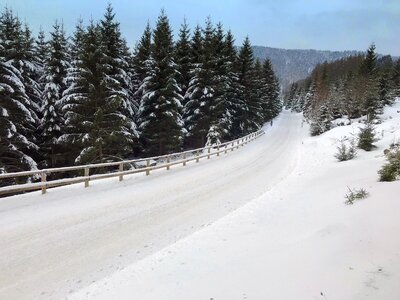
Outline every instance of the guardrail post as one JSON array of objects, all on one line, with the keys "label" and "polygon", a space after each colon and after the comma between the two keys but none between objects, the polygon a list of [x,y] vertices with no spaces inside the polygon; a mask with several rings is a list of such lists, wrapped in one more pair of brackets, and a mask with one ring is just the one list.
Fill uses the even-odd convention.
[{"label": "guardrail post", "polygon": [[150,165],[150,161],[148,158],[146,161],[146,169],[147,167],[146,171],[146,175],[147,177],[150,173],[150,170],[148,169]]},{"label": "guardrail post", "polygon": [[236,146],[237,150],[239,147],[239,143],[240,141],[238,139],[237,144],[237,148]]},{"label": "guardrail post", "polygon": [[170,164],[169,166],[170,162],[170,156],[167,156],[167,165],[166,169],[169,170],[170,168]]},{"label": "guardrail post", "polygon": [[244,147],[244,140],[246,139],[242,138],[241,141],[241,146]]},{"label": "guardrail post", "polygon": [[234,150],[234,142],[232,142],[231,152],[232,151]]},{"label": "guardrail post", "polygon": [[44,172],[42,173],[41,174],[41,180],[42,184],[43,184],[41,189],[41,193],[44,194],[46,193],[46,173]]},{"label": "guardrail post", "polygon": [[217,145],[217,156],[221,155],[220,154],[220,145]]},{"label": "guardrail post", "polygon": [[209,147],[208,150],[208,157],[206,158],[210,159],[210,155],[211,147]]},{"label": "guardrail post", "polygon": [[[123,163],[120,163],[119,166],[119,170],[121,173],[122,171],[123,173],[124,167]],[[121,175],[123,174],[119,175],[119,181],[122,181],[123,179],[123,175]]]},{"label": "guardrail post", "polygon": [[196,163],[200,162],[199,161],[200,150],[197,151]]},{"label": "guardrail post", "polygon": [[186,166],[186,153],[184,153],[183,158],[183,166]]},{"label": "guardrail post", "polygon": [[226,144],[225,147],[225,154],[227,154],[227,150],[228,144]]},{"label": "guardrail post", "polygon": [[90,174],[90,170],[87,166],[84,170],[84,175],[86,178],[84,184],[84,185],[86,189],[89,185],[89,180],[88,178]]}]

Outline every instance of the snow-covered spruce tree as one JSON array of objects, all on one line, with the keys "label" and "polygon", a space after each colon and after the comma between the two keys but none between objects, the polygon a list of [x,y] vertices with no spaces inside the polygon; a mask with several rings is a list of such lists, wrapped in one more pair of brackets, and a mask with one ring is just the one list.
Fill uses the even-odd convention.
[{"label": "snow-covered spruce tree", "polygon": [[332,84],[331,85],[329,90],[328,103],[327,103],[330,108],[332,115],[334,119],[340,118],[342,117],[344,113],[344,109],[343,109],[345,101],[344,87],[343,82],[342,80],[338,80]]},{"label": "snow-covered spruce tree", "polygon": [[131,136],[126,137],[129,143],[138,137],[135,121],[134,122],[138,107],[138,103],[133,98],[131,91],[132,85],[130,73],[130,67],[129,62],[131,58],[126,42],[121,35],[119,23],[115,21],[115,15],[110,4],[109,4],[103,19],[100,23],[100,28],[103,53],[104,81],[105,93],[107,101],[119,103],[119,117],[124,119],[123,121],[125,129],[122,131],[126,134]]},{"label": "snow-covered spruce tree", "polygon": [[361,116],[362,106],[362,98],[358,92],[359,78],[357,78],[353,72],[349,72],[344,79],[344,89],[345,99],[344,108],[345,112],[349,118],[356,118]]},{"label": "snow-covered spruce tree", "polygon": [[314,98],[315,100],[315,82],[311,82],[310,85],[307,90],[305,96],[304,94],[304,99],[302,109],[305,118],[310,119],[312,115],[314,103],[315,103]]},{"label": "snow-covered spruce tree", "polygon": [[235,45],[235,41],[232,33],[229,29],[225,36],[224,56],[226,60],[225,63],[225,68],[226,72],[225,76],[226,82],[226,88],[225,95],[227,103],[227,109],[226,114],[228,122],[229,127],[229,131],[224,139],[233,139],[239,137],[240,135],[238,131],[235,132],[234,124],[236,116],[238,116],[241,108],[244,105],[239,97],[238,82],[238,74],[236,69],[237,63],[237,53]]},{"label": "snow-covered spruce tree", "polygon": [[324,105],[319,109],[317,117],[312,121],[310,128],[310,132],[312,136],[320,135],[321,134],[331,129],[332,123],[332,117],[331,113],[326,105]]},{"label": "snow-covered spruce tree", "polygon": [[46,163],[44,164],[48,167],[62,166],[66,163],[63,158],[60,146],[57,142],[62,133],[64,121],[59,103],[63,94],[67,87],[65,78],[66,78],[68,69],[71,67],[68,52],[68,44],[62,24],[56,22],[51,33],[51,37],[48,43],[49,53],[45,58],[44,65],[44,75],[41,81],[44,85],[44,89],[42,95],[42,118],[40,126],[40,130],[42,134],[41,147]]},{"label": "snow-covered spruce tree", "polygon": [[37,61],[43,65],[44,65],[46,60],[48,56],[48,43],[46,40],[45,32],[43,30],[41,26],[37,37],[37,38],[35,42],[36,46],[35,51],[35,55],[37,59]]},{"label": "snow-covered spruce tree", "polygon": [[20,21],[13,14],[11,10],[5,8],[0,17],[0,95],[0,158],[1,162],[0,167],[3,172],[8,172],[35,169],[37,168],[38,148],[36,144],[35,133],[37,122],[36,108],[26,92],[26,86],[27,82],[22,73],[24,69],[20,66],[30,63],[25,60],[25,46],[23,32]]},{"label": "snow-covered spruce tree", "polygon": [[[31,156],[32,150],[36,151],[38,147],[30,140],[34,127],[35,121],[29,108],[30,102],[28,96],[26,95],[20,72],[8,62],[5,62],[1,45],[0,46],[0,173],[23,171],[37,169],[37,164]],[[9,183],[15,182],[11,179]],[[5,181],[3,184],[7,184]]]},{"label": "snow-covered spruce tree", "polygon": [[394,94],[395,94],[393,90],[392,83],[390,80],[389,73],[385,72],[383,72],[380,76],[378,82],[378,90],[380,106],[382,107],[386,105],[390,105],[393,104],[394,98]]},{"label": "snow-covered spruce tree", "polygon": [[369,121],[371,121],[376,118],[379,113],[381,113],[383,107],[379,100],[378,86],[377,77],[377,56],[375,52],[375,46],[373,43],[368,49],[365,57],[361,66],[360,72],[361,76],[361,85],[363,88],[363,112],[367,117]]},{"label": "snow-covered spruce tree", "polygon": [[279,97],[279,82],[275,75],[273,70],[272,65],[269,59],[266,59],[262,66],[262,82],[263,86],[261,88],[262,92],[261,99],[261,104],[263,117],[263,121],[266,122],[272,119],[278,115],[282,108],[281,103]]},{"label": "snow-covered spruce tree", "polygon": [[[35,55],[35,42],[33,37],[31,31],[27,25],[25,25],[21,33],[21,38],[22,46],[21,50],[12,60],[13,65],[20,71],[23,78],[26,93],[31,101],[31,108],[36,116],[36,124],[38,124],[41,117],[41,91],[40,78],[42,71],[42,67],[38,61]],[[36,132],[36,137],[41,133]]]},{"label": "snow-covered spruce tree", "polygon": [[35,55],[36,60],[40,67],[39,78],[40,90],[43,91],[43,83],[41,80],[43,79],[44,71],[44,67],[49,54],[48,49],[48,44],[46,40],[44,31],[43,31],[41,27],[40,30],[38,34],[38,36],[35,42]]},{"label": "snow-covered spruce tree", "polygon": [[398,60],[394,63],[392,71],[392,77],[391,77],[393,84],[393,93],[395,97],[400,97],[400,59],[396,59]]},{"label": "snow-covered spruce tree", "polygon": [[225,48],[229,47],[225,42],[225,36],[221,22],[219,23],[216,28],[214,36],[214,80],[214,87],[215,93],[209,109],[211,116],[209,130],[207,134],[207,140],[206,144],[209,145],[218,144],[222,142],[228,137],[232,122],[233,107],[232,102],[235,98],[231,98],[231,93],[233,82],[230,72],[230,66],[233,62],[230,61],[231,56],[228,56]]},{"label": "snow-covered spruce tree", "polygon": [[[215,29],[212,24],[210,19],[207,19],[203,34],[202,40],[197,29],[195,30],[192,43],[192,50],[194,53],[194,57],[192,61],[192,68],[191,72],[192,76],[186,96],[187,101],[183,111],[183,115],[185,126],[188,132],[186,138],[186,146],[195,148],[202,147],[207,143],[207,135],[210,129],[211,117],[210,107],[215,97],[215,57],[214,53],[215,49],[214,40]],[[201,38],[201,49],[195,49],[194,47]],[[200,60],[196,63],[195,59]]]},{"label": "snow-covered spruce tree", "polygon": [[376,137],[375,136],[375,129],[371,119],[370,121],[367,122],[363,128],[360,128],[360,131],[358,135],[358,148],[362,149],[366,151],[371,151],[375,146],[372,144],[377,141]]},{"label": "snow-covered spruce tree", "polygon": [[[187,23],[185,18],[183,25],[182,23],[179,34],[179,38],[175,46],[174,57],[176,65],[177,72],[177,82],[180,89],[180,93],[182,97],[185,97],[191,78],[190,69],[191,71],[191,54],[190,35],[190,31]],[[182,106],[185,106],[185,101],[183,101]]]},{"label": "snow-covered spruce tree", "polygon": [[152,31],[149,23],[147,23],[146,27],[142,35],[140,40],[137,44],[134,50],[132,61],[132,70],[133,68],[132,77],[132,90],[134,97],[134,101],[140,105],[140,102],[143,95],[143,91],[145,88],[143,84],[146,78],[149,71],[150,59],[152,43]]},{"label": "snow-covered spruce tree", "polygon": [[113,82],[108,74],[110,61],[106,54],[105,38],[102,34],[102,27],[91,22],[86,31],[80,33],[81,37],[79,44],[82,48],[76,50],[78,57],[74,66],[69,72],[69,82],[72,83],[65,92],[61,102],[66,126],[66,131],[57,141],[69,146],[70,150],[69,156],[70,162],[80,164],[113,160],[119,160],[131,153],[133,140],[131,129],[131,121],[125,116],[125,106],[121,97],[110,92],[118,82]]},{"label": "snow-covered spruce tree", "polygon": [[239,52],[237,63],[238,81],[238,96],[243,105],[240,109],[238,118],[239,122],[239,127],[241,135],[250,133],[260,128],[262,124],[262,110],[260,100],[256,98],[254,86],[255,78],[253,68],[254,70],[254,57],[249,38],[247,36]]},{"label": "snow-covered spruce tree", "polygon": [[175,63],[173,59],[173,54],[174,50],[171,30],[168,19],[163,10],[158,18],[156,27],[153,34],[153,44],[148,73],[144,83],[144,90],[139,109],[141,140],[146,155],[157,155],[179,151],[181,148],[183,140],[183,123],[179,111],[181,107],[182,96],[179,93],[179,87],[176,81],[176,75]]}]

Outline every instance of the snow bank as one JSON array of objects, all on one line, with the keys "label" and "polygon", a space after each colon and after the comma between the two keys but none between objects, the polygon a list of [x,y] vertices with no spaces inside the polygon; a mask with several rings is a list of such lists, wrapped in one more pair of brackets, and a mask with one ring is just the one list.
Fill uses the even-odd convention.
[{"label": "snow bank", "polygon": [[[259,299],[400,299],[400,216],[400,182],[386,183],[378,182],[377,171],[384,162],[383,150],[394,140],[400,138],[400,103],[386,109],[383,123],[376,126],[376,130],[381,138],[376,150],[368,153],[361,150],[354,160],[339,163],[333,158],[339,138],[357,133],[359,124],[338,127],[318,137],[306,137],[308,129],[305,124],[302,130],[304,138],[298,152],[298,159],[290,175],[284,178],[258,198],[207,227],[144,259],[72,295],[70,299]],[[344,204],[347,188],[365,188],[370,193],[369,197],[350,206]]]}]

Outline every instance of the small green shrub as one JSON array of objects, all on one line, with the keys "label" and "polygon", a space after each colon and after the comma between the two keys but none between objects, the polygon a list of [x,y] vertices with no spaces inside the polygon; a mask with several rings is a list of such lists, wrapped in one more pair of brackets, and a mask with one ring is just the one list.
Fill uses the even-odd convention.
[{"label": "small green shrub", "polygon": [[345,204],[350,205],[354,204],[354,201],[364,199],[368,197],[369,195],[369,193],[364,189],[363,188],[359,189],[355,189],[353,190],[348,187],[349,192],[345,195],[346,200],[345,203]]},{"label": "small green shrub", "polygon": [[394,142],[389,150],[385,150],[385,154],[388,162],[384,165],[382,167],[378,172],[380,176],[380,181],[393,181],[399,178],[400,176],[400,147],[399,143],[395,144]]},{"label": "small green shrub", "polygon": [[375,129],[372,123],[368,122],[363,128],[360,128],[360,131],[358,135],[358,148],[362,149],[366,151],[371,151],[371,150],[376,147],[372,144],[377,141],[376,137],[375,136]]},{"label": "small green shrub", "polygon": [[340,140],[340,144],[341,145],[337,146],[337,153],[334,155],[337,160],[341,162],[341,161],[345,161],[353,159],[357,154],[357,150],[356,148],[354,139],[343,138]]}]

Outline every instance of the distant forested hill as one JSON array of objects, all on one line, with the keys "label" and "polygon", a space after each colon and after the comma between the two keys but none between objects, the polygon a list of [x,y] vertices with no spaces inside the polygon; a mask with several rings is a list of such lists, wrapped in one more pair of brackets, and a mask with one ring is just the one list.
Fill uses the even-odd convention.
[{"label": "distant forested hill", "polygon": [[254,55],[262,61],[266,58],[270,59],[275,72],[283,86],[285,88],[289,86],[289,84],[305,78],[310,75],[310,74],[316,65],[325,61],[329,62],[350,56],[362,53],[358,51],[332,51],[310,50],[288,49],[273,48],[260,46],[253,46]]}]

